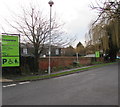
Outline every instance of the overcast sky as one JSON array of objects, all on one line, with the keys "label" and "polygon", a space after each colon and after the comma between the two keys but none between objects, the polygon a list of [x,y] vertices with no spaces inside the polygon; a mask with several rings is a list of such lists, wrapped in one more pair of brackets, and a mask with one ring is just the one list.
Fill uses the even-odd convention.
[{"label": "overcast sky", "polygon": [[[83,43],[84,45],[85,39],[85,33],[88,31],[89,27],[88,27],[91,22],[97,18],[97,12],[93,11],[90,7],[91,2],[93,2],[96,0],[53,0],[54,2],[54,4],[52,8],[52,14],[56,14],[56,17],[66,24],[64,25],[63,29],[68,33],[69,37],[71,37],[76,36],[76,40],[75,43],[71,44],[74,46],[76,46],[76,45],[79,41]],[[28,4],[33,4],[37,6],[39,6],[40,10],[42,9],[44,13],[49,14],[49,8],[48,1],[50,0],[0,0],[0,21],[1,19],[0,28],[1,29],[0,33],[4,33],[4,32],[1,28],[2,26],[5,30],[5,31],[9,33],[10,28],[7,26],[5,20],[4,22],[4,18],[9,19],[11,18],[12,14],[17,13],[17,14],[21,13],[21,8],[24,7],[26,8],[30,5]],[[13,32],[11,33],[15,33],[17,32]]]}]

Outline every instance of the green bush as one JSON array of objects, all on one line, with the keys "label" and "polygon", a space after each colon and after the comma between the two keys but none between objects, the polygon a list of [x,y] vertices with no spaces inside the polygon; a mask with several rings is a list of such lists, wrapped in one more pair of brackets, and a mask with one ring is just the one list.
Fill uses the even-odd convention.
[{"label": "green bush", "polygon": [[25,66],[21,66],[21,71],[22,75],[26,75],[31,73],[30,69],[28,64],[23,65]]},{"label": "green bush", "polygon": [[73,61],[73,66],[80,66],[80,63],[76,61]]}]

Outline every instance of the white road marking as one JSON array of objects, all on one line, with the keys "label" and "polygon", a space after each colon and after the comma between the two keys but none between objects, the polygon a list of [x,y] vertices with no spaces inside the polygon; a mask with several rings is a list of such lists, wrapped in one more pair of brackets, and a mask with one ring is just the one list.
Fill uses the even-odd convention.
[{"label": "white road marking", "polygon": [[[16,84],[11,84],[9,85],[3,86],[4,88],[8,87],[12,87],[18,85]],[[17,83],[21,85],[24,84],[31,83],[28,81],[24,82]]]},{"label": "white road marking", "polygon": [[31,83],[28,81],[24,82],[22,82],[18,83],[22,85],[23,84]]},{"label": "white road marking", "polygon": [[9,85],[3,86],[5,89],[5,87],[9,87],[16,86],[16,84],[11,84]]}]

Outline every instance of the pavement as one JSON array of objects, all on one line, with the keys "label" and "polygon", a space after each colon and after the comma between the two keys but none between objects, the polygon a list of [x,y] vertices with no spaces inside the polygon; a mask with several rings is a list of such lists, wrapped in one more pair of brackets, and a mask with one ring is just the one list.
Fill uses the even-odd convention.
[{"label": "pavement", "polygon": [[[88,68],[86,67],[95,66],[93,65],[89,65],[91,66],[78,67],[79,68],[68,69],[56,72],[50,73],[52,74],[56,74],[61,72],[65,72],[75,70],[83,68]],[[1,75],[0,77],[0,83],[3,83],[14,82],[14,80],[5,78],[4,79]],[[44,74],[47,75],[49,74]]]},{"label": "pavement", "polygon": [[[52,74],[56,74],[61,72],[65,72],[75,70],[85,68],[93,66],[96,66],[94,65],[90,65],[88,66],[81,67],[70,69],[68,69],[56,72],[50,73]],[[11,79],[3,78],[1,75],[0,79],[0,83],[5,83],[14,82],[14,79]],[[49,74],[45,74],[43,75],[47,75]],[[95,64],[98,65],[100,64]],[[38,76],[38,75],[37,74],[37,76]]]},{"label": "pavement", "polygon": [[0,77],[0,83],[5,82],[12,82],[14,80],[8,79],[7,79]]}]

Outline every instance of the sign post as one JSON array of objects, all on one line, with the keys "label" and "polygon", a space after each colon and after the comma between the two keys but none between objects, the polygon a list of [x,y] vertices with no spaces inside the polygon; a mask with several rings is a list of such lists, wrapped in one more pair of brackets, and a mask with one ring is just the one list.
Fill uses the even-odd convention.
[{"label": "sign post", "polygon": [[2,37],[2,67],[15,67],[20,66],[19,49],[19,36],[16,34],[9,34],[11,35],[7,34],[3,34]]},{"label": "sign post", "polygon": [[100,52],[98,51],[96,51],[95,54],[95,62],[98,60],[96,59],[100,57]]},{"label": "sign post", "polygon": [[100,52],[98,51],[95,52],[95,57],[98,58],[100,57]]}]

